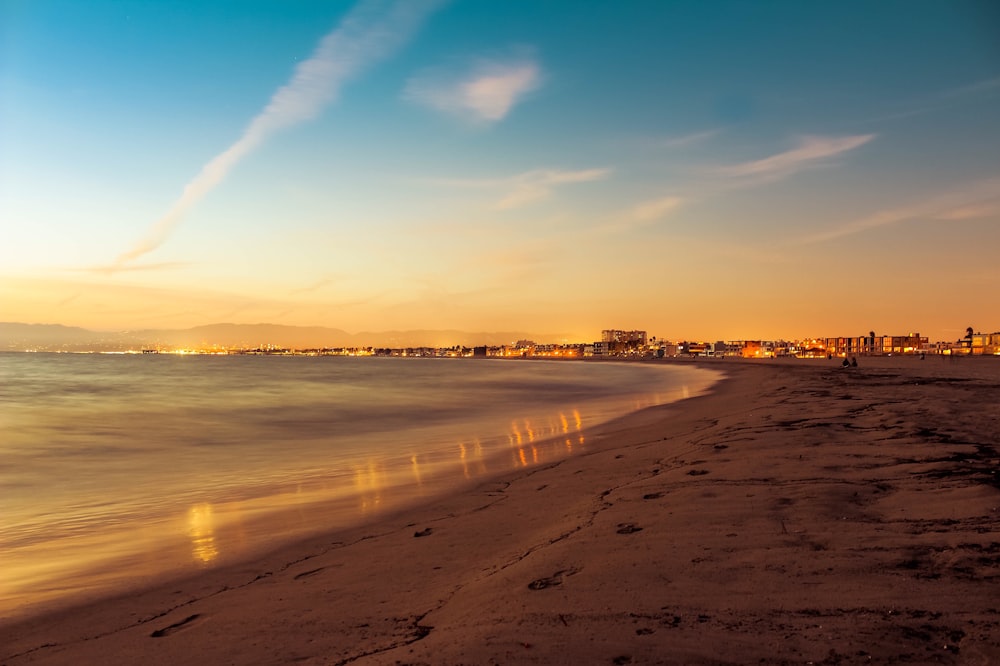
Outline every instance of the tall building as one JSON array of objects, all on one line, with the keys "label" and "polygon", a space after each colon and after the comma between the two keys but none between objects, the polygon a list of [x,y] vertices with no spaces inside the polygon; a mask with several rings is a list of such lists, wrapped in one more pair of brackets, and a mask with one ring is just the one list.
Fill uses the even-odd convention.
[{"label": "tall building", "polygon": [[635,330],[629,331],[608,329],[602,331],[602,342],[618,343],[633,347],[645,346],[647,342],[647,332]]}]

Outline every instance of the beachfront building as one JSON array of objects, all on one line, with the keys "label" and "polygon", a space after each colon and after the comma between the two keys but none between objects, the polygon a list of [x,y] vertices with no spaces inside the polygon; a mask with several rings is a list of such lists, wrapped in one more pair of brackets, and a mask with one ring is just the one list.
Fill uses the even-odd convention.
[{"label": "beachfront building", "polygon": [[799,358],[826,358],[827,354],[825,339],[815,338],[799,340],[789,345],[788,354]]},{"label": "beachfront building", "polygon": [[592,346],[592,355],[595,356],[605,356],[603,357],[618,355],[625,352],[624,346],[614,341],[605,341],[595,341]]},{"label": "beachfront building", "polygon": [[907,335],[897,336],[878,336],[872,335],[852,337],[826,338],[825,345],[828,354],[843,357],[855,355],[879,355],[920,353],[928,349],[928,338],[916,333]]},{"label": "beachfront building", "polygon": [[922,349],[925,349],[928,343],[928,337],[922,337],[917,333],[906,336],[898,336],[884,337],[882,340],[882,353],[886,354],[915,353],[920,353]]},{"label": "beachfront building", "polygon": [[676,357],[679,353],[679,347],[678,343],[670,342],[661,340],[657,344],[658,355],[665,357]]},{"label": "beachfront building", "polygon": [[714,356],[719,357],[724,357],[730,355],[730,343],[723,341],[716,341],[713,346]]},{"label": "beachfront building", "polygon": [[711,349],[711,343],[683,341],[678,344],[678,352],[681,355],[696,356],[706,356]]},{"label": "beachfront building", "polygon": [[787,357],[793,355],[794,344],[784,340],[770,341],[771,353],[772,357]]},{"label": "beachfront building", "polygon": [[613,329],[602,330],[601,340],[593,343],[592,356],[618,356],[633,355],[647,351],[647,336],[646,331],[633,330],[629,331]]},{"label": "beachfront building", "polygon": [[990,334],[976,333],[972,335],[970,343],[970,353],[973,355],[1000,355],[1000,332],[988,333]]},{"label": "beachfront building", "polygon": [[783,340],[744,340],[742,341],[728,343],[727,355],[745,358],[770,358],[796,355],[797,345]]}]

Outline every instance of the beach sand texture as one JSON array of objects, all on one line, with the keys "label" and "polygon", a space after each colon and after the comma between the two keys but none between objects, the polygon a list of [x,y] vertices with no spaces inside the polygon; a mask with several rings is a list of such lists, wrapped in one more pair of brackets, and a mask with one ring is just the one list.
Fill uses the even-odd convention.
[{"label": "beach sand texture", "polygon": [[256,561],[210,571],[149,590],[0,627],[0,663],[473,664],[564,663],[594,664],[805,663],[1000,663],[1000,359],[862,358],[858,369],[841,369],[836,361],[702,361],[730,375],[710,395],[641,412],[588,433],[583,454],[507,475],[464,492],[366,525],[286,547]]}]

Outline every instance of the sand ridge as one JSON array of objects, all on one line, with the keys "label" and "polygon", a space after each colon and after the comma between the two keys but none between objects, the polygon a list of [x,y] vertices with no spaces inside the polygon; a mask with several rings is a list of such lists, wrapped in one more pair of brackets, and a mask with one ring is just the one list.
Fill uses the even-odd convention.
[{"label": "sand ridge", "polygon": [[710,362],[730,377],[708,396],[650,410],[590,432],[583,454],[503,476],[464,492],[368,525],[295,544],[259,560],[213,571],[123,598],[107,600],[0,628],[1,663],[229,663],[418,664],[583,663],[1000,663],[1000,362],[993,359],[862,359],[858,369],[841,369],[834,362]]}]

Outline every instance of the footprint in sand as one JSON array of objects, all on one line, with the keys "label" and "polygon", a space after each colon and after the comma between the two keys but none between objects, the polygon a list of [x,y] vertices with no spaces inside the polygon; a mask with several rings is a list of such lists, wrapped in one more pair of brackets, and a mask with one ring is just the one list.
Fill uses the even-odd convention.
[{"label": "footprint in sand", "polygon": [[578,572],[578,569],[569,569],[559,571],[551,576],[537,579],[528,584],[528,588],[532,590],[540,590],[561,585],[564,576],[571,576]]},{"label": "footprint in sand", "polygon": [[619,534],[631,534],[642,530],[643,528],[638,526],[633,523],[623,523],[618,525],[617,532]]},{"label": "footprint in sand", "polygon": [[324,570],[326,567],[322,567],[314,569],[308,571],[302,572],[294,576],[294,580],[298,580],[304,578],[314,575]]},{"label": "footprint in sand", "polygon": [[193,614],[185,619],[158,630],[153,631],[149,636],[155,638],[160,638],[168,636],[184,628],[188,627],[193,623],[203,617],[199,614]]}]

